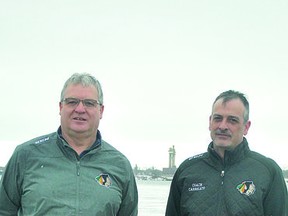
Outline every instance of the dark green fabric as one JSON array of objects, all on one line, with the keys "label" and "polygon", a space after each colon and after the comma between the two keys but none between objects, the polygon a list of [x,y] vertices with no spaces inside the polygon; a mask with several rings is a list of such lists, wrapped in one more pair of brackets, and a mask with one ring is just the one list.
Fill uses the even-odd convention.
[{"label": "dark green fabric", "polygon": [[[269,216],[288,216],[288,203],[287,190],[281,169],[274,161],[250,150],[246,139],[244,138],[243,142],[232,151],[225,151],[224,161],[215,153],[211,142],[208,148],[208,152],[188,159],[182,163],[176,172],[173,179],[167,205],[166,216],[190,216],[194,215],[209,216]],[[239,192],[242,188],[242,193]]]}]

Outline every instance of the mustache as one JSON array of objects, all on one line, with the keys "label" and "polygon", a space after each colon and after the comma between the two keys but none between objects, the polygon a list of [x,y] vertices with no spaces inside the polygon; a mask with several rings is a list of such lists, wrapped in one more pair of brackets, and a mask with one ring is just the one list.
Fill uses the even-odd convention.
[{"label": "mustache", "polygon": [[219,129],[215,131],[216,136],[217,135],[220,135],[231,136],[231,134],[227,129],[223,130],[222,130]]}]

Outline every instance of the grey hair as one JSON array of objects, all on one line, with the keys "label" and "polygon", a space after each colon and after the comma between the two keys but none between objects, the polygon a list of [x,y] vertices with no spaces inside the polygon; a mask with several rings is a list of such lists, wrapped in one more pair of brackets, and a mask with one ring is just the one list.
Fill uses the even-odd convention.
[{"label": "grey hair", "polygon": [[240,99],[243,104],[245,108],[244,116],[244,123],[246,123],[249,119],[249,103],[245,95],[242,93],[238,91],[233,90],[230,90],[223,92],[219,95],[218,95],[213,103],[213,106],[219,99],[223,99],[223,104],[224,104],[229,101],[233,99]]},{"label": "grey hair", "polygon": [[69,85],[73,85],[80,84],[84,87],[93,86],[97,89],[98,93],[98,99],[100,104],[103,105],[103,93],[102,88],[100,83],[95,77],[88,73],[74,73],[65,83],[63,87],[61,92],[61,96],[60,101],[63,101],[64,99],[64,95],[66,90]]}]

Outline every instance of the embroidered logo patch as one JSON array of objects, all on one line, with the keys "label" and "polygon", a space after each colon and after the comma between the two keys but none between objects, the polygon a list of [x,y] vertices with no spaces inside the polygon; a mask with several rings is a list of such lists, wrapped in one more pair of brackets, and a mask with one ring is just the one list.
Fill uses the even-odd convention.
[{"label": "embroidered logo patch", "polygon": [[108,174],[100,174],[100,175],[95,178],[95,179],[99,184],[108,188],[112,185],[112,183],[111,179]]},{"label": "embroidered logo patch", "polygon": [[201,154],[195,155],[191,157],[188,158],[188,160],[190,160],[202,157],[204,154],[202,152]]},{"label": "embroidered logo patch", "polygon": [[206,189],[206,186],[202,183],[198,182],[196,183],[192,183],[191,187],[188,188],[188,191],[192,192],[193,191],[201,191]]},{"label": "embroidered logo patch", "polygon": [[238,191],[242,194],[244,194],[248,196],[253,195],[256,190],[256,188],[253,182],[254,181],[244,181],[236,187]]},{"label": "embroidered logo patch", "polygon": [[35,142],[35,144],[40,144],[49,140],[49,137],[44,137],[46,138],[43,138]]}]

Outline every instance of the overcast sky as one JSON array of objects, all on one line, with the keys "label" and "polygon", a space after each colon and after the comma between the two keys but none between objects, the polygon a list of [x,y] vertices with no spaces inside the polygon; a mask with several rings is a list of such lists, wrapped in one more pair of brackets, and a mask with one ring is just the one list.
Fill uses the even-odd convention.
[{"label": "overcast sky", "polygon": [[133,166],[162,168],[168,166],[168,149],[174,145],[176,150],[176,166],[188,157],[206,151],[210,138],[208,126],[212,103],[218,94],[229,89],[239,90],[247,95],[250,102],[250,119],[252,123],[247,138],[250,144],[250,148],[272,158],[283,168],[288,168],[287,154],[288,108],[287,96],[288,52],[288,0],[243,0],[239,1],[191,0],[107,0],[103,1],[93,0],[86,1],[66,0],[33,1],[1,0],[0,5],[0,66],[1,80],[0,91],[1,97],[0,166],[6,164],[16,145],[35,137],[55,131],[59,125],[59,111],[58,104],[62,87],[67,78],[74,72],[89,72],[99,79],[103,86],[105,110],[103,118],[100,123],[100,128],[103,138],[126,155]]}]

